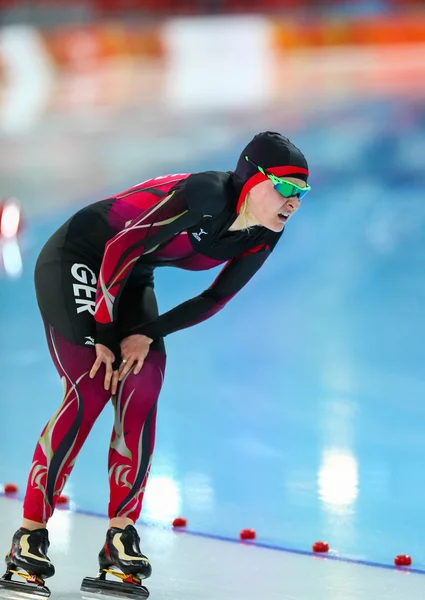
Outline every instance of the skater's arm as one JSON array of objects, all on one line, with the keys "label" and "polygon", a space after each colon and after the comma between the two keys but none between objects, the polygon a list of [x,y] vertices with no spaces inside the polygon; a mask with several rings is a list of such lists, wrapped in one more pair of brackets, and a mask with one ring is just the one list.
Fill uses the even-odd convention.
[{"label": "skater's arm", "polygon": [[260,268],[271,253],[271,248],[262,246],[246,253],[229,261],[223,268],[214,282],[210,287],[198,296],[187,301],[149,322],[144,323],[133,329],[130,333],[140,333],[150,338],[155,339],[192,326],[209,318],[219,311],[243,288]]},{"label": "skater's arm", "polygon": [[124,286],[134,266],[140,257],[156,250],[158,246],[192,226],[196,225],[204,215],[215,215],[222,209],[214,185],[214,173],[192,175],[166,197],[144,212],[138,219],[131,222],[106,244],[98,281],[95,312],[96,328],[96,342],[114,349],[117,338],[115,328],[118,302]]}]

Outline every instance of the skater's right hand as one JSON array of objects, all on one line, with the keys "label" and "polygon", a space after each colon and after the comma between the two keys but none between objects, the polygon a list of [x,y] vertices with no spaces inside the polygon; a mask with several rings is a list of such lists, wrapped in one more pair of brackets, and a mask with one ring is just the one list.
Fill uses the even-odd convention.
[{"label": "skater's right hand", "polygon": [[[109,390],[111,386],[111,382],[114,373],[112,367],[115,357],[112,351],[107,347],[102,344],[95,344],[96,356],[97,357],[89,374],[90,378],[94,378],[102,364],[105,364],[105,370],[104,389]],[[111,393],[116,393],[113,389]]]}]

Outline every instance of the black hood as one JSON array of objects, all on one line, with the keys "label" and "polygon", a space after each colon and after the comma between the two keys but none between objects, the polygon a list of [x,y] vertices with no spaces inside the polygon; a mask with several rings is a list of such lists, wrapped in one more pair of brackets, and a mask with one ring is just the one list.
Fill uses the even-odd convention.
[{"label": "black hood", "polygon": [[[251,178],[260,173],[255,165],[259,165],[264,169],[273,172],[273,168],[284,167],[295,167],[294,172],[286,169],[284,175],[296,177],[306,182],[308,178],[308,166],[306,158],[300,150],[287,138],[276,132],[267,132],[258,133],[247,145],[243,150],[240,156],[235,170],[233,176],[235,190],[239,199],[243,188]],[[245,157],[249,157],[249,162]],[[300,168],[304,172],[299,172]],[[279,176],[278,172],[274,173]]]}]

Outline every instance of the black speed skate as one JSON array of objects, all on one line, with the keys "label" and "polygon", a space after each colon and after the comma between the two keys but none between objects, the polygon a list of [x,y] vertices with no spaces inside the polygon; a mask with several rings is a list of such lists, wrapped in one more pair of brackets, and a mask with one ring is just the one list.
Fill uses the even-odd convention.
[{"label": "black speed skate", "polygon": [[[149,591],[142,584],[142,580],[148,578],[151,574],[151,566],[149,560],[141,553],[139,536],[136,530],[132,525],[128,525],[124,530],[119,528],[110,528],[107,533],[105,544],[99,554],[99,564],[100,570],[96,578],[87,577],[82,581],[81,591],[91,594],[98,594],[123,598],[130,598],[145,599],[149,597]],[[107,574],[117,577],[121,582],[106,579]]]},{"label": "black speed skate", "polygon": [[[6,565],[6,572],[0,579],[0,589],[8,590],[19,596],[34,597],[50,597],[50,591],[45,585],[44,579],[53,576],[55,572],[54,567],[47,555],[49,544],[48,533],[46,529],[29,530],[20,527],[13,536],[11,548],[5,559]],[[25,581],[15,580],[11,579],[14,574]]]}]

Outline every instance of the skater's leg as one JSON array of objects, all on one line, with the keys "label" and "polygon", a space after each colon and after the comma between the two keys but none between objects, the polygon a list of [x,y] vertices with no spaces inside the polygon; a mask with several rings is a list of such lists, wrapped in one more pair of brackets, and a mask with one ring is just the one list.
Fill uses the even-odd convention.
[{"label": "skater's leg", "polygon": [[99,371],[94,379],[90,379],[89,372],[95,359],[95,351],[93,347],[75,345],[71,343],[45,322],[48,345],[52,358],[63,384],[64,394],[62,404],[46,425],[36,446],[28,481],[24,504],[24,520],[21,526],[30,530],[44,527],[51,516],[58,498],[71,472],[78,454],[94,423],[110,397],[110,392],[104,390],[103,381],[104,375]]},{"label": "skater's leg", "polygon": [[114,400],[115,420],[108,459],[109,469],[110,497],[109,509],[110,527],[124,528],[135,523],[140,515],[144,491],[149,473],[154,449],[157,407],[158,398],[163,382],[166,360],[165,353],[152,349],[147,356],[141,371],[136,375],[131,371],[119,385],[117,396]]},{"label": "skater's leg", "polygon": [[95,421],[109,399],[111,393],[104,390],[102,373],[98,373],[95,378],[90,379],[89,372],[95,359],[94,348],[79,346],[68,341],[45,321],[45,326],[49,349],[54,363],[63,383],[64,397],[61,405],[46,425],[36,446],[25,495],[22,527],[15,532],[10,550],[6,558],[8,570],[18,568],[45,578],[54,575],[54,568],[47,555],[49,544],[48,533],[45,527],[54,510],[58,498],[74,465],[77,455]]},{"label": "skater's leg", "polygon": [[109,569],[114,566],[124,573],[147,579],[151,574],[151,566],[147,558],[140,550],[140,539],[134,525],[140,514],[144,492],[151,464],[155,438],[155,429],[158,398],[163,380],[166,360],[165,353],[155,350],[150,350],[141,370],[136,376],[131,370],[119,385],[117,395],[114,399],[115,419],[109,454],[109,470],[110,492],[109,514],[110,520],[105,543],[99,555],[100,570]]},{"label": "skater's leg", "polygon": [[[155,438],[157,403],[163,381],[166,361],[164,341],[158,338],[152,344],[140,372],[136,376],[131,370],[119,385],[117,394],[114,399],[115,419],[111,440],[108,463],[109,467],[110,499],[108,511],[110,520],[105,543],[99,555],[99,563],[101,571],[115,567],[128,575],[132,583],[137,583],[137,578],[144,579],[151,575],[151,565],[140,549],[140,539],[134,525],[140,514],[144,492],[151,464]],[[151,320],[157,316],[158,310],[153,289],[148,286],[131,297],[123,298],[122,303],[124,315],[131,314],[131,302],[138,296],[144,318]],[[123,318],[122,324],[131,330],[131,323],[125,323]]]},{"label": "skater's leg", "polygon": [[53,512],[58,498],[71,472],[78,454],[94,423],[110,397],[110,392],[104,390],[103,375],[100,371],[92,380],[88,375],[95,359],[95,352],[93,348],[72,344],[45,321],[45,326],[50,353],[63,384],[64,394],[62,404],[46,425],[36,446],[27,485],[24,503],[24,516],[21,528],[13,535],[12,546],[6,558],[7,569],[20,569],[45,577],[51,577],[54,573],[54,568],[47,555],[49,540],[46,525]]}]

